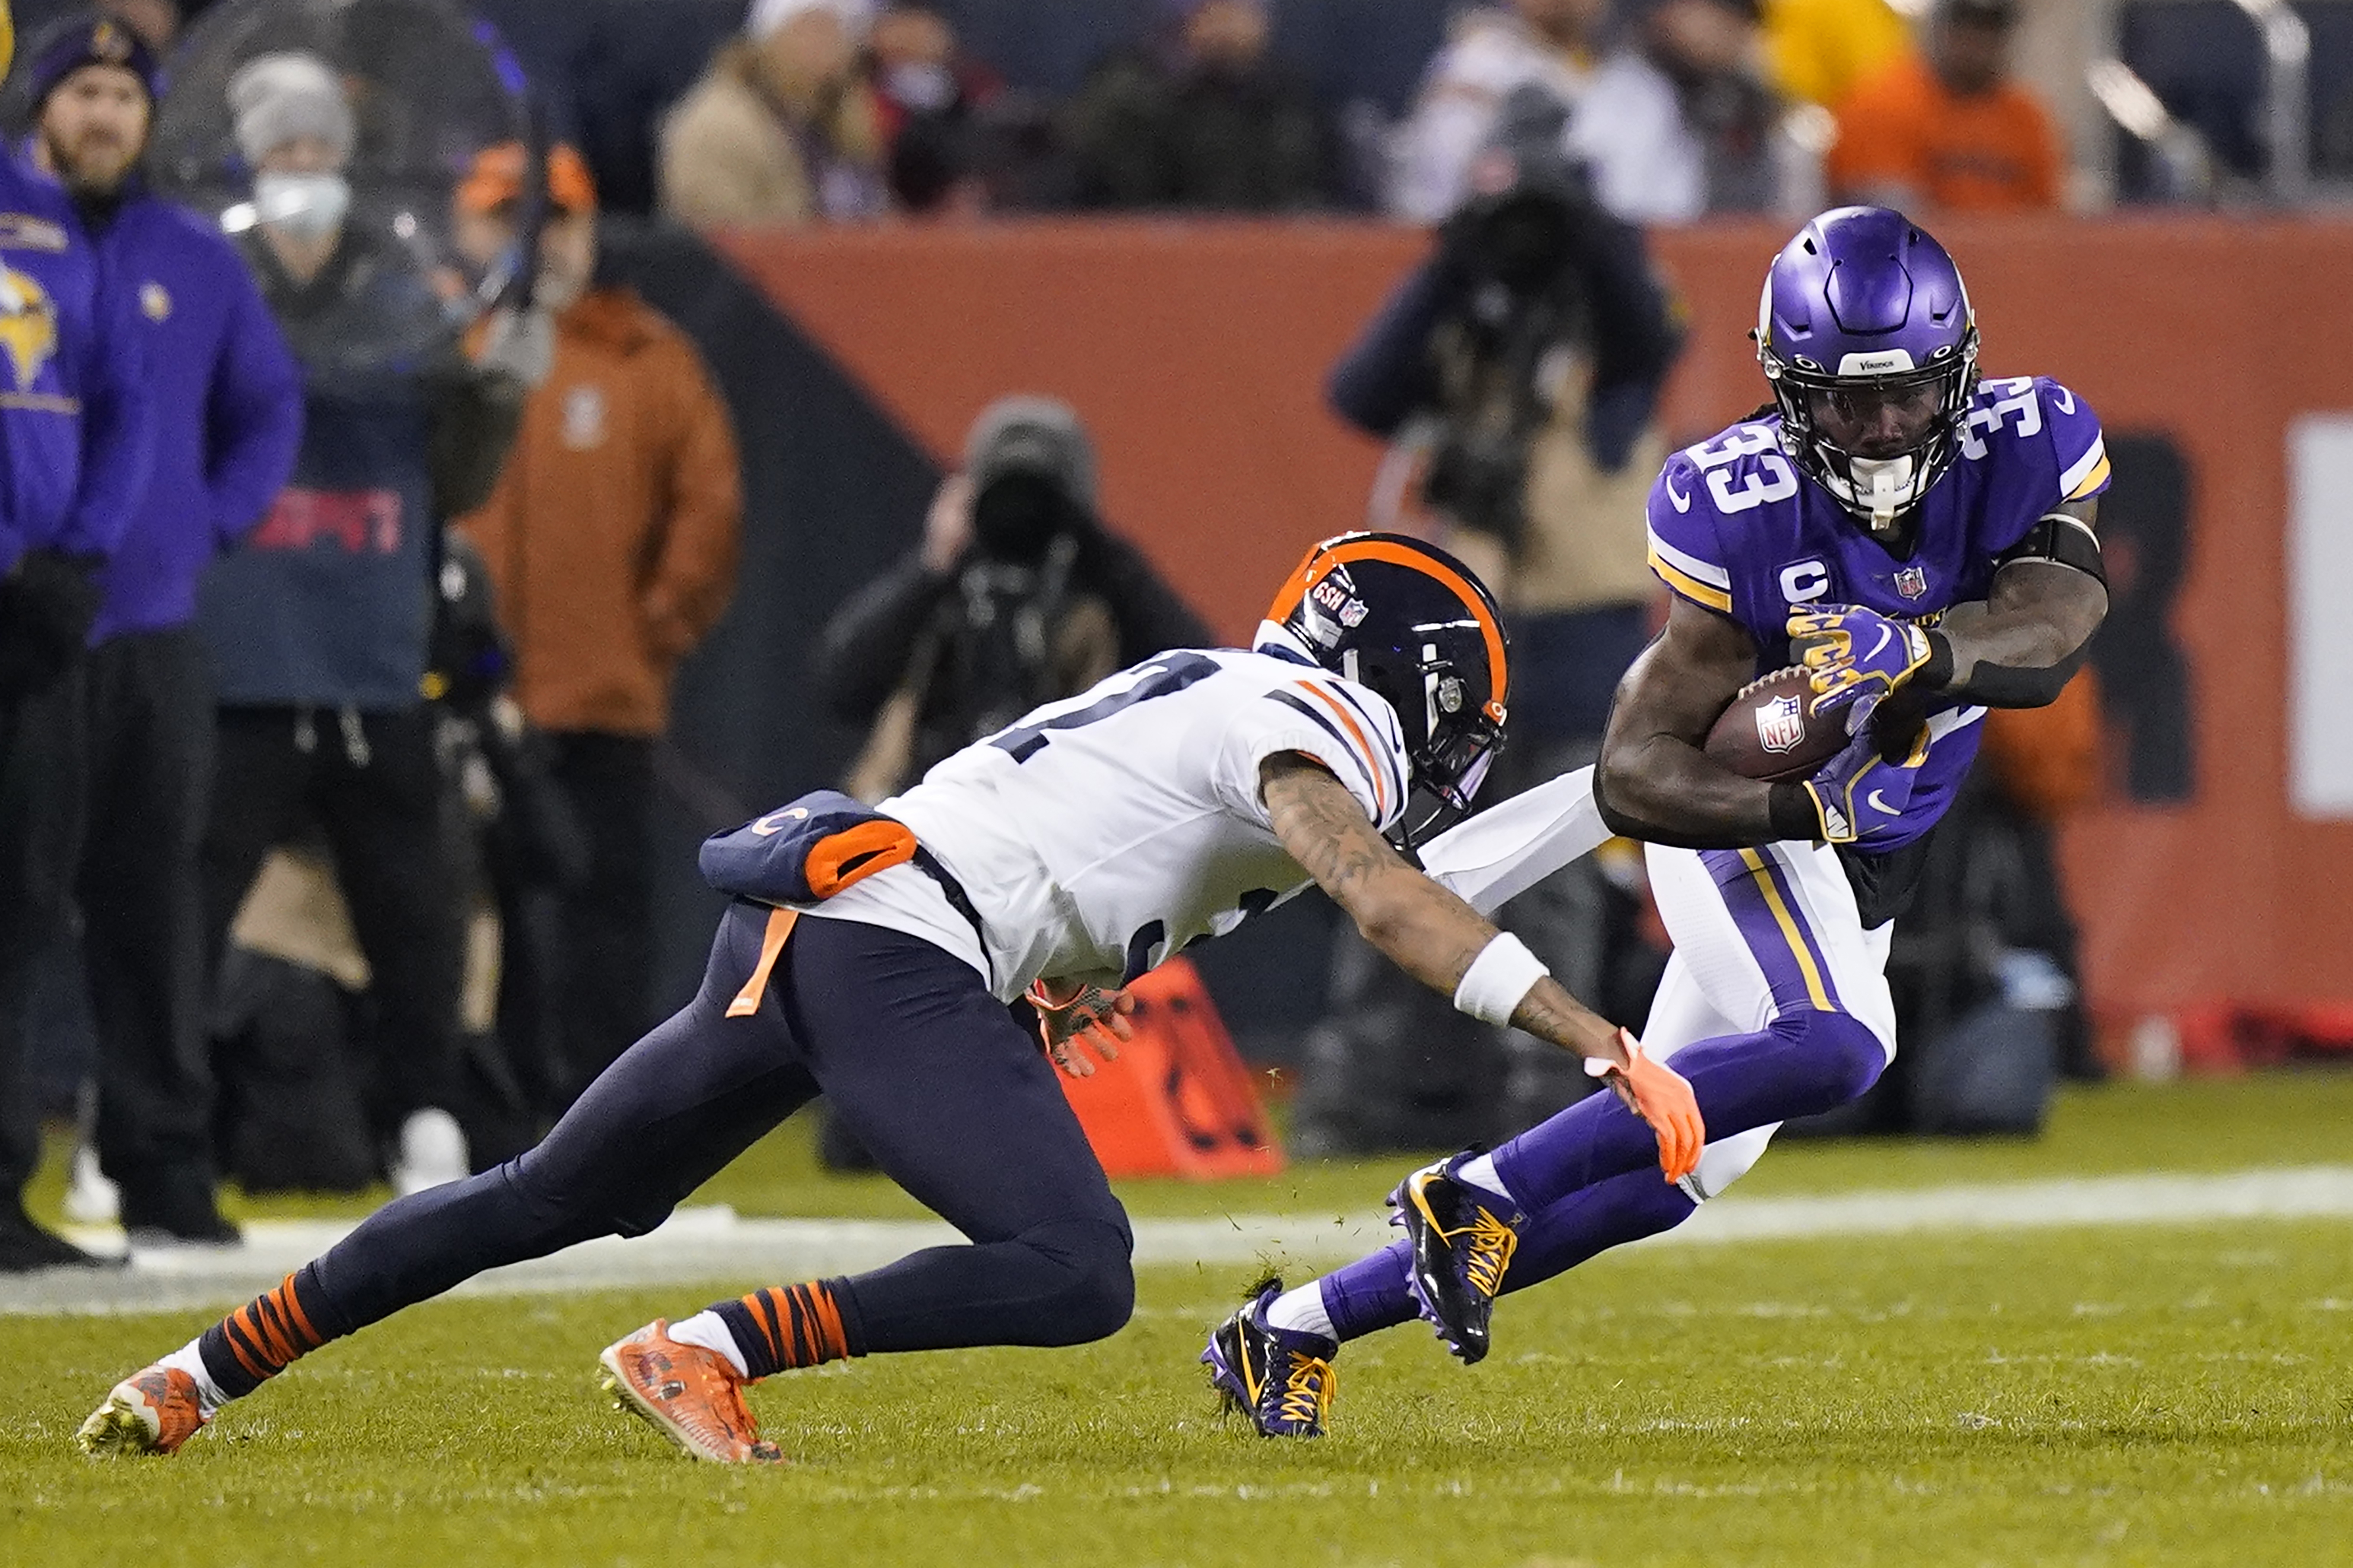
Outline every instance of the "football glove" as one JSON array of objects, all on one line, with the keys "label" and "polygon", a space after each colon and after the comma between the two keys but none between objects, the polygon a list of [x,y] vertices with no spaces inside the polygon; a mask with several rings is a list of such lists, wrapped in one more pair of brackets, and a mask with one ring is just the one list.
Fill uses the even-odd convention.
[{"label": "football glove", "polygon": [[1833,844],[1862,842],[1898,822],[1906,810],[1928,750],[1928,732],[1924,725],[1915,732],[1909,751],[1892,763],[1883,755],[1883,742],[1874,735],[1871,719],[1883,699],[1873,691],[1850,700],[1847,710],[1848,744],[1802,784],[1816,807],[1821,840]]},{"label": "football glove", "polygon": [[1616,1092],[1623,1102],[1651,1127],[1658,1140],[1661,1168],[1669,1184],[1683,1180],[1694,1171],[1707,1140],[1704,1121],[1691,1084],[1665,1062],[1647,1056],[1634,1037],[1621,1027],[1619,1041],[1628,1058],[1624,1067],[1601,1058],[1587,1058],[1585,1070]]},{"label": "football glove", "polygon": [[1883,698],[1899,689],[1930,661],[1933,647],[1925,628],[1859,605],[1824,605],[1793,610],[1787,622],[1788,632],[1809,675],[1814,695],[1810,710],[1813,716],[1821,717],[1859,692],[1871,691]]},{"label": "football glove", "polygon": [[1082,1078],[1093,1075],[1096,1066],[1071,1047],[1082,1037],[1105,1062],[1117,1059],[1120,1043],[1134,1038],[1134,1026],[1130,1019],[1136,1007],[1134,996],[1124,989],[1108,991],[1091,984],[1080,983],[1067,995],[1059,997],[1042,977],[1032,984],[1026,997],[1039,1014],[1040,1037],[1047,1055],[1069,1076]]}]

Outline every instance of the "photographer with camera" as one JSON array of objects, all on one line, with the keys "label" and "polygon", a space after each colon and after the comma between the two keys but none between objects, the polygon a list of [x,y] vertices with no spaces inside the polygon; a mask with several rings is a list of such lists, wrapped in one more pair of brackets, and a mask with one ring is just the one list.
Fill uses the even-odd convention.
[{"label": "photographer with camera", "polygon": [[1095,454],[1073,410],[1053,399],[1014,395],[991,405],[971,428],[964,470],[944,481],[931,508],[921,549],[854,597],[826,628],[818,656],[819,689],[835,713],[846,721],[871,725],[867,744],[844,787],[862,800],[878,801],[923,775],[934,763],[1041,703],[1078,693],[1112,672],[1167,648],[1209,646],[1213,636],[1133,545],[1103,527],[1097,517]]},{"label": "photographer with camera", "polygon": [[[1616,682],[1647,641],[1654,587],[1647,569],[1643,503],[1664,449],[1652,423],[1661,386],[1680,349],[1683,331],[1639,231],[1604,212],[1563,146],[1567,110],[1542,87],[1522,87],[1504,100],[1494,135],[1471,163],[1470,195],[1441,227],[1432,255],[1405,280],[1329,377],[1332,407],[1352,424],[1393,444],[1370,525],[1434,534],[1497,592],[1514,638],[1511,746],[1491,787],[1538,781],[1593,760]],[[1505,1068],[1474,1039],[1449,1047],[1450,1016],[1421,1018],[1403,993],[1345,997],[1338,1016],[1317,1032],[1299,1114],[1310,1145],[1333,1149],[1433,1146],[1490,1134],[1487,1118],[1548,1114],[1577,1091],[1510,1038]],[[1516,900],[1504,920],[1578,995],[1613,1000],[1611,950],[1629,954],[1634,904],[1585,861]],[[1413,1104],[1463,1121],[1398,1126],[1395,1108]],[[1344,956],[1337,974],[1380,987],[1374,967]],[[1504,1072],[1506,1095],[1473,1079]],[[1626,976],[1637,1009],[1648,985]]]}]

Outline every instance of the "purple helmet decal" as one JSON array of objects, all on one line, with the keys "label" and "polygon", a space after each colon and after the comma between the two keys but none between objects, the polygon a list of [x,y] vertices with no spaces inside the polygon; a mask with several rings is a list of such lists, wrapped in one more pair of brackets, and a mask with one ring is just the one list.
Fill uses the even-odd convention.
[{"label": "purple helmet decal", "polygon": [[1978,336],[1965,286],[1951,258],[1935,239],[1897,212],[1874,206],[1827,211],[1810,222],[1776,258],[1765,281],[1757,331],[1758,357],[1783,416],[1783,443],[1795,461],[1878,536],[1892,537],[1955,458],[1958,432],[1977,381]]}]

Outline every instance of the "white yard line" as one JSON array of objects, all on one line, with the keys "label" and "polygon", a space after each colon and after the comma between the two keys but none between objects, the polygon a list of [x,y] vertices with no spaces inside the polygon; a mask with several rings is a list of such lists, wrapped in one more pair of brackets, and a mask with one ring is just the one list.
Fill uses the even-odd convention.
[{"label": "white yard line", "polygon": [[[1648,1245],[1724,1245],[1781,1239],[2255,1219],[2353,1218],[2353,1166],[2252,1170],[2211,1175],[2143,1174],[1749,1200],[1736,1194],[1707,1205],[1684,1226]],[[470,1294],[512,1295],[710,1281],[779,1281],[857,1271],[880,1266],[913,1249],[961,1240],[947,1225],[926,1220],[745,1219],[723,1207],[686,1209],[646,1237],[591,1241],[539,1260],[494,1270],[459,1288]],[[235,1303],[270,1285],[349,1233],[352,1221],[262,1220],[248,1224],[242,1247],[139,1250],[127,1268],[101,1273],[75,1269],[0,1278],[0,1315],[166,1311]],[[1137,1264],[1229,1266],[1278,1258],[1292,1265],[1345,1261],[1393,1237],[1380,1213],[1346,1215],[1239,1215],[1191,1219],[1140,1218],[1134,1222]],[[70,1232],[87,1247],[121,1248],[120,1232]]]}]

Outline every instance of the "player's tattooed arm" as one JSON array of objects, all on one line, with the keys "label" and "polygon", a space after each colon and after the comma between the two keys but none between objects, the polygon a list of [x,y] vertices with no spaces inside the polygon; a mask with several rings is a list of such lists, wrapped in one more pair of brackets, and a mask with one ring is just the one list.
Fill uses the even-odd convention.
[{"label": "player's tattooed arm", "polygon": [[[2108,591],[2097,573],[2096,544],[2085,544],[2097,514],[2095,500],[2063,504],[2055,515],[2072,521],[2056,526],[2078,531],[2057,536],[2066,548],[2010,557],[1998,571],[1987,600],[1955,606],[1931,633],[1932,657],[1914,684],[1989,707],[2036,708],[2052,701],[2083,663],[2090,641],[2108,612]],[[2089,565],[2074,563],[2087,547]]]},{"label": "player's tattooed arm", "polygon": [[[1417,980],[1451,997],[1478,954],[1499,932],[1462,900],[1416,869],[1385,840],[1355,797],[1324,767],[1295,752],[1269,758],[1261,768],[1261,792],[1276,837],[1294,861],[1349,915],[1368,942]],[[1623,1064],[1627,1058],[1616,1028],[1576,1002],[1557,983],[1546,976],[1533,986],[1513,1015],[1512,1025],[1583,1056]]]},{"label": "player's tattooed arm", "polygon": [[1747,632],[1736,624],[1679,597],[1672,600],[1666,628],[1630,669],[1619,687],[1596,773],[1595,792],[1604,822],[1615,833],[1652,843],[1694,848],[1740,847],[1786,838],[1811,838],[1820,831],[1816,814],[1800,785],[1776,785],[1742,777],[1706,757],[1703,749],[1709,728],[1756,673],[1759,650]]}]

